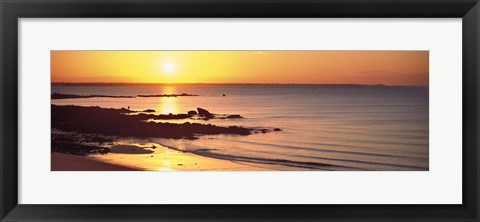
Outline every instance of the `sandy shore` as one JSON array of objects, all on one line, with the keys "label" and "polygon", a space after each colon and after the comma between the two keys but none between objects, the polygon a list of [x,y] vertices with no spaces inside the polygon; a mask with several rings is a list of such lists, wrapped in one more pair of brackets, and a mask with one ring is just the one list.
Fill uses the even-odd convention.
[{"label": "sandy shore", "polygon": [[127,167],[93,160],[85,158],[81,156],[59,153],[51,153],[51,170],[54,171],[129,171],[142,170],[140,169],[136,169],[131,167]]},{"label": "sandy shore", "polygon": [[[227,160],[217,159],[180,151],[169,148],[156,143],[149,143],[147,144],[130,144],[113,147],[111,152],[107,154],[98,154],[87,156],[91,159],[117,165],[121,165],[151,171],[261,171],[267,169],[257,167],[252,164],[247,165]],[[147,148],[153,145],[157,146],[155,149]],[[148,153],[144,151],[150,151]]]},{"label": "sandy shore", "polygon": [[110,154],[97,154],[86,156],[81,156],[59,153],[52,153],[51,166],[51,171],[132,171],[136,170],[153,171],[262,171],[266,169],[252,165],[247,165],[230,161],[206,157],[190,153],[183,152],[171,149],[154,143],[158,147],[155,149],[148,149],[139,145],[124,145],[115,147]]}]

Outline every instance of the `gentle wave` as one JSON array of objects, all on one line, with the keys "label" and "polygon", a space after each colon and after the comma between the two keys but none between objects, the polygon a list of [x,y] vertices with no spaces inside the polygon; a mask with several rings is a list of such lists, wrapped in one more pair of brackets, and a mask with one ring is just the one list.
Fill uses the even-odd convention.
[{"label": "gentle wave", "polygon": [[[257,145],[261,145],[275,147],[290,149],[294,149],[303,150],[314,152],[340,153],[345,154],[349,154],[362,155],[371,156],[386,157],[411,158],[423,160],[427,159],[429,158],[425,158],[414,156],[396,154],[396,155],[391,154],[371,153],[361,152],[349,151],[331,150],[315,148],[310,148],[297,146],[293,146],[278,144],[269,143],[255,142],[250,141],[232,140],[224,140],[227,141],[241,143]],[[338,144],[318,143],[310,143],[313,144],[317,145],[334,146],[343,147],[356,148],[360,148],[355,146],[350,146]]]},{"label": "gentle wave", "polygon": [[[282,159],[263,158],[257,157],[241,156],[225,154],[210,152],[211,149],[200,149],[191,151],[187,151],[183,150],[170,146],[166,146],[166,147],[177,150],[207,157],[239,162],[243,162],[265,164],[273,164],[286,166],[291,167],[306,168],[310,169],[327,170],[353,170],[351,171],[367,170],[367,168],[355,167],[343,165],[339,165],[326,163],[306,161],[297,161]],[[317,160],[331,160],[365,164],[370,165],[387,166],[404,168],[410,170],[428,170],[428,168],[398,164],[390,164],[364,161],[329,158],[316,157],[314,158],[308,156],[294,155],[298,157],[309,158]]]}]

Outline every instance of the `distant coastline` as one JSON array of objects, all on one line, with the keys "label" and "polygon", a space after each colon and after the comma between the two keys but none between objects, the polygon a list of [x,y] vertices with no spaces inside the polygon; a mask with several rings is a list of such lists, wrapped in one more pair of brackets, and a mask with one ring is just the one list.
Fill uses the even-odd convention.
[{"label": "distant coastline", "polygon": [[94,82],[90,83],[88,82],[52,82],[51,85],[54,86],[157,86],[155,85],[162,86],[178,86],[201,85],[205,86],[214,85],[233,85],[231,86],[238,85],[311,85],[339,87],[427,87],[429,86],[417,85],[397,85],[375,84],[327,84],[293,83],[124,83],[120,83]]},{"label": "distant coastline", "polygon": [[84,95],[68,94],[55,93],[51,94],[51,100],[58,99],[70,99],[91,98],[126,98],[147,97],[176,97],[195,96],[199,96],[197,95],[184,93],[178,94],[159,94],[143,95],[129,96],[109,95]]}]

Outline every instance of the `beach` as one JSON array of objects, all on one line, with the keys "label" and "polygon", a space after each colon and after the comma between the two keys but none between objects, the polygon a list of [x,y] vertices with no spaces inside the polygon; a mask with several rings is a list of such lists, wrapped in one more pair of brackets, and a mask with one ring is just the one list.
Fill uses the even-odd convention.
[{"label": "beach", "polygon": [[136,146],[128,145],[123,145],[125,152],[121,153],[119,152],[106,155],[99,154],[95,155],[83,156],[53,152],[51,155],[51,171],[137,171],[141,170],[158,171],[231,171],[235,170],[250,171],[262,171],[267,169],[255,166],[237,163],[230,161],[210,158],[166,148],[156,144],[158,147],[156,152],[145,154],[138,154],[130,151]]}]

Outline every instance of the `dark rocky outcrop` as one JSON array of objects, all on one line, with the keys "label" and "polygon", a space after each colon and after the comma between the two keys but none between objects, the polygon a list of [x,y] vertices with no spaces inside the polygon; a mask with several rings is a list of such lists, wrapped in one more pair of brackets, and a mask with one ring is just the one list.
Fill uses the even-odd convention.
[{"label": "dark rocky outcrop", "polygon": [[198,114],[197,111],[193,110],[190,110],[190,112],[189,110],[187,114],[191,116],[197,115]]},{"label": "dark rocky outcrop", "polygon": [[205,118],[206,119],[210,119],[214,118],[214,115],[207,110],[202,108],[197,108],[198,114],[200,116]]},{"label": "dark rocky outcrop", "polygon": [[149,147],[144,147],[133,145],[116,145],[111,147],[110,148],[110,153],[114,153],[131,154],[150,154],[154,152],[155,151],[149,150]]},{"label": "dark rocky outcrop", "polygon": [[224,118],[229,119],[237,119],[244,118],[242,116],[237,114],[232,114],[234,115],[228,115]]},{"label": "dark rocky outcrop", "polygon": [[168,120],[183,119],[187,119],[191,117],[190,115],[186,114],[171,114],[173,113],[165,114],[158,114],[160,115],[150,114],[141,113],[136,115],[130,115],[134,118],[136,118],[139,120],[147,120],[151,119],[156,120]]},{"label": "dark rocky outcrop", "polygon": [[105,154],[110,152],[109,148],[102,147],[101,145],[107,142],[111,142],[111,140],[101,136],[95,135],[82,135],[71,133],[60,133],[52,132],[51,139],[51,148],[52,152],[57,152],[83,156],[90,154]]},{"label": "dark rocky outcrop", "polygon": [[[98,134],[105,135],[131,137],[142,137],[177,138],[175,139],[186,138],[191,138],[196,135],[210,135],[225,134],[248,135],[252,133],[255,129],[234,126],[226,127],[216,126],[211,124],[187,123],[180,124],[147,122],[143,120],[153,114],[124,115],[124,110],[118,109],[108,109],[97,107],[63,106],[52,105],[51,114],[52,128],[70,132]],[[173,117],[180,115],[184,115],[188,116],[188,114],[170,115]]]},{"label": "dark rocky outcrop", "polygon": [[[151,119],[156,120],[164,120],[185,119],[189,119],[197,115],[203,118],[197,118],[200,119],[204,120],[215,119],[239,119],[244,118],[240,115],[236,114],[231,115],[217,114],[213,114],[206,110],[201,108],[198,109],[200,109],[202,113],[197,113],[197,111],[192,110],[185,114],[171,114],[173,113],[165,114],[160,114],[158,115],[145,113],[149,110],[141,111],[144,113],[140,113],[136,115],[130,115],[140,120],[147,120]],[[121,109],[123,113],[136,113],[136,111],[133,111],[126,109],[123,108]]]}]

